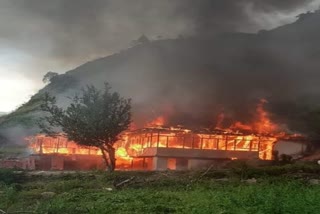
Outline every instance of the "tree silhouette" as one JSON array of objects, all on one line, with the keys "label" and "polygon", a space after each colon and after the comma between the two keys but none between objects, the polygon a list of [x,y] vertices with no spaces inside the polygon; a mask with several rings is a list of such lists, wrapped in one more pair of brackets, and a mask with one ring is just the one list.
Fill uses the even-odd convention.
[{"label": "tree silhouette", "polygon": [[111,93],[109,85],[105,84],[104,92],[100,91],[93,86],[88,86],[82,90],[81,96],[74,96],[70,105],[65,109],[58,107],[56,103],[56,98],[47,94],[45,94],[41,109],[49,114],[43,118],[39,125],[43,133],[52,136],[59,135],[55,128],[60,127],[63,133],[68,139],[73,141],[80,145],[97,147],[101,150],[103,158],[109,171],[114,171],[116,162],[114,145],[118,140],[121,133],[129,128],[131,121],[131,103],[130,99],[125,99],[115,92]]}]

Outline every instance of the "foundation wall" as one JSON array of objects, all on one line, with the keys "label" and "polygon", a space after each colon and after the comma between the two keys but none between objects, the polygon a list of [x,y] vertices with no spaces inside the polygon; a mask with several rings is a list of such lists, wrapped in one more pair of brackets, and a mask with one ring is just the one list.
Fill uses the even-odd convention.
[{"label": "foundation wall", "polygon": [[168,157],[166,158],[172,157],[177,158],[198,159],[232,159],[230,158],[237,159],[252,159],[259,158],[259,153],[256,151],[238,151],[216,150],[208,150],[190,149],[168,148],[146,148],[142,154],[141,153],[140,157]]},{"label": "foundation wall", "polygon": [[103,159],[99,156],[89,155],[59,155],[55,154],[53,155],[37,155],[33,156],[35,160],[35,169],[38,170],[84,170],[103,169],[104,167]]},{"label": "foundation wall", "polygon": [[52,156],[51,161],[51,170],[63,170],[64,168],[64,157],[62,156]]},{"label": "foundation wall", "polygon": [[170,170],[192,170],[197,169],[195,170],[201,169],[205,169],[211,166],[219,167],[222,165],[232,160],[221,160],[205,159],[201,159],[171,158],[157,157],[153,157],[152,160],[152,165],[148,165],[149,167],[142,168],[145,170],[153,170],[157,171]]},{"label": "foundation wall", "polygon": [[35,159],[32,157],[26,157],[28,158],[14,159],[8,159],[0,160],[0,168],[13,169],[19,169],[30,170],[34,170],[35,168]]},{"label": "foundation wall", "polygon": [[153,170],[167,170],[168,168],[168,158],[156,157],[154,157],[153,160]]}]

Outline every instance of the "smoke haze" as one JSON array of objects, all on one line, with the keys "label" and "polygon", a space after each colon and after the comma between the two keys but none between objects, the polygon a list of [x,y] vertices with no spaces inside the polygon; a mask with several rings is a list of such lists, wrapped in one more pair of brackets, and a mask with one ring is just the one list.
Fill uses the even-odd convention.
[{"label": "smoke haze", "polygon": [[[302,19],[295,23],[293,30],[290,25],[274,30],[251,34],[263,29],[269,29],[295,21],[295,16],[306,11],[317,9],[319,1],[311,0],[222,0],[139,0],[135,1],[123,0],[59,0],[51,1],[31,0],[27,1],[13,0],[3,0],[0,4],[0,47],[8,49],[8,53],[19,53],[25,60],[18,70],[30,79],[39,80],[48,70],[63,73],[66,69],[90,60],[117,52],[118,54],[91,62],[79,67],[65,75],[61,75],[62,79],[47,86],[46,90],[60,97],[60,103],[66,103],[65,97],[74,94],[78,89],[87,84],[101,85],[106,81],[123,96],[133,98],[135,117],[145,121],[163,115],[168,115],[171,124],[197,125],[210,126],[216,124],[219,117],[223,112],[225,121],[228,125],[236,120],[247,122],[252,115],[260,98],[266,98],[272,103],[284,100],[290,100],[308,94],[317,94],[319,90],[317,70],[319,66],[317,58],[319,50],[315,46],[319,33],[316,27],[319,20],[318,13],[306,21]],[[130,46],[132,40],[136,39],[143,34],[156,41],[136,46],[126,51],[120,51]]]},{"label": "smoke haze", "polygon": [[[179,35],[191,35],[198,34],[205,35],[229,31],[256,31],[268,27],[273,22],[277,25],[281,24],[282,19],[273,14],[291,15],[297,13],[285,21],[294,21],[294,16],[301,12],[312,8],[315,1],[309,0],[262,1],[252,0],[230,0],[226,1],[214,0],[202,0],[198,1],[188,0],[140,0],[136,1],[118,0],[60,0],[52,1],[30,0],[26,1],[14,0],[2,0],[0,6],[1,46],[13,47],[36,57],[53,61],[58,64],[69,64],[73,62],[79,62],[110,54],[117,50],[128,47],[132,40],[138,38],[142,33],[154,38],[161,36],[166,38],[175,37]],[[269,15],[269,20],[262,20]],[[274,21],[269,21],[273,16]],[[42,60],[33,59],[38,62]],[[57,66],[53,64],[53,68]]]}]

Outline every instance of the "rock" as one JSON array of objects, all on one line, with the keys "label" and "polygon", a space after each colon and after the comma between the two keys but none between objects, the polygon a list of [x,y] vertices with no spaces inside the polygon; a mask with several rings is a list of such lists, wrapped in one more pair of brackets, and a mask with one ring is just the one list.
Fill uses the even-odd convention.
[{"label": "rock", "polygon": [[310,179],[309,182],[310,184],[315,185],[319,185],[320,184],[320,180],[318,179]]},{"label": "rock", "polygon": [[40,194],[42,195],[41,196],[44,198],[51,198],[57,194],[53,192],[44,192]]},{"label": "rock", "polygon": [[113,191],[113,189],[111,188],[103,188],[108,191]]},{"label": "rock", "polygon": [[247,179],[245,182],[249,184],[253,184],[257,183],[257,180],[254,178],[250,178],[252,179]]}]

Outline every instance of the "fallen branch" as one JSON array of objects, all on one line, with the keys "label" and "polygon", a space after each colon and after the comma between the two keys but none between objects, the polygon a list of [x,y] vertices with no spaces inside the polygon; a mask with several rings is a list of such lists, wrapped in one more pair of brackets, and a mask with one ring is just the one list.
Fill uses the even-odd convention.
[{"label": "fallen branch", "polygon": [[125,185],[125,184],[129,183],[136,178],[135,177],[134,175],[133,177],[132,177],[121,182],[116,184],[114,182],[114,187],[117,188],[118,188]]},{"label": "fallen branch", "polygon": [[213,164],[200,176],[199,177],[197,180],[199,180],[203,177],[212,169],[214,165]]},{"label": "fallen branch", "polygon": [[158,172],[158,174],[162,175],[169,178],[169,175],[166,173],[162,172]]},{"label": "fallen branch", "polygon": [[211,165],[211,166],[207,168],[208,169],[197,178],[193,180],[189,181],[191,182],[185,187],[189,188],[191,185],[192,184],[199,181],[203,177],[213,168],[214,164]]}]

